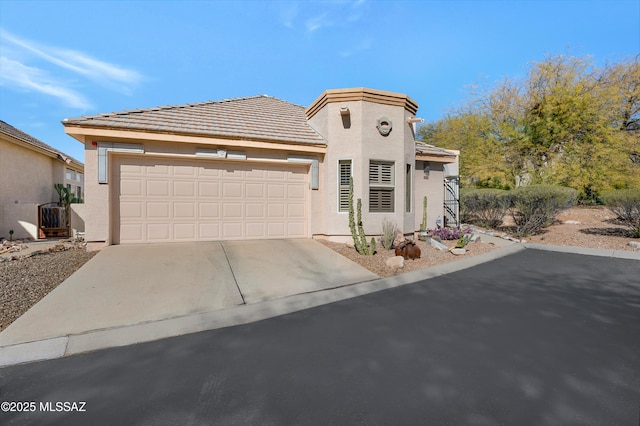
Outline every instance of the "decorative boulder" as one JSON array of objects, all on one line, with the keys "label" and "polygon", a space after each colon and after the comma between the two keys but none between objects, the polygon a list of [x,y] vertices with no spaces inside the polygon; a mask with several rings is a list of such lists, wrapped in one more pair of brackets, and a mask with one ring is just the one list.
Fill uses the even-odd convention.
[{"label": "decorative boulder", "polygon": [[400,269],[404,267],[404,258],[401,256],[394,256],[396,257],[391,257],[386,260],[386,265],[394,269]]},{"label": "decorative boulder", "polygon": [[466,249],[464,248],[453,248],[449,251],[453,254],[456,255],[462,255],[466,254]]},{"label": "decorative boulder", "polygon": [[440,242],[432,238],[432,239],[429,240],[430,244],[435,248],[439,250],[446,250],[448,249],[447,246]]},{"label": "decorative boulder", "polygon": [[405,239],[404,235],[401,230],[397,230],[396,229],[392,248],[393,247],[398,247],[401,243],[405,241]]}]

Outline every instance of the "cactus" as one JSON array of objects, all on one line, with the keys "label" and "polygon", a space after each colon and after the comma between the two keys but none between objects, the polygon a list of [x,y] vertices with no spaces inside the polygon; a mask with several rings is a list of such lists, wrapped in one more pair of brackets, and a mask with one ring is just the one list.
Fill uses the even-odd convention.
[{"label": "cactus", "polygon": [[370,254],[373,255],[375,254],[376,250],[376,242],[374,237],[371,238],[370,250]]},{"label": "cactus", "polygon": [[424,196],[423,201],[423,215],[421,227],[420,231],[426,231],[427,229],[427,196]]},{"label": "cactus", "polygon": [[355,247],[358,253],[365,255],[373,254],[375,251],[375,242],[374,240],[372,246],[374,250],[370,251],[366,240],[366,236],[363,229],[362,222],[361,208],[362,206],[361,199],[357,199],[357,232],[356,229],[356,221],[354,216],[353,199],[353,178],[350,176],[349,187],[349,225],[354,244]]}]

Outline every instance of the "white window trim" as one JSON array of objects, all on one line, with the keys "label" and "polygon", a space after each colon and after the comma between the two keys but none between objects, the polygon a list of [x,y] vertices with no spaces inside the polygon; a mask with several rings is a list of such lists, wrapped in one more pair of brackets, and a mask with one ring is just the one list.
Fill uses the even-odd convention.
[{"label": "white window trim", "polygon": [[347,211],[340,211],[340,188],[341,184],[340,179],[341,179],[340,170],[340,162],[345,161],[350,161],[350,169],[351,177],[353,177],[354,161],[352,158],[339,158],[336,163],[337,167],[336,166],[337,174],[337,193],[336,204],[337,202],[336,210],[338,214],[344,215],[350,213]]},{"label": "white window trim", "polygon": [[[396,186],[397,178],[396,173],[397,173],[395,161],[375,159],[369,159],[368,169],[368,195],[369,199],[367,205],[368,203],[368,214],[384,214],[397,213],[397,195]],[[371,188],[389,188],[393,189],[393,211],[387,211],[383,212],[377,211],[371,211],[371,199],[370,201]],[[374,183],[373,185],[370,181],[370,168],[371,162],[384,163],[392,164],[392,171],[391,175],[393,179],[393,184],[386,184],[380,183],[381,184]]]}]

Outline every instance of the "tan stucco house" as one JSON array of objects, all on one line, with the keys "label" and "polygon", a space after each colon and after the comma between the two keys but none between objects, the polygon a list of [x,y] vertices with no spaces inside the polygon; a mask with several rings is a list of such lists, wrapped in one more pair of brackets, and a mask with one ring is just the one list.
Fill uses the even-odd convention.
[{"label": "tan stucco house", "polygon": [[59,183],[66,185],[78,198],[83,198],[84,167],[81,162],[14,127],[0,120],[0,239],[10,237],[9,231],[13,230],[13,239],[38,239],[41,235],[38,231],[39,222],[38,205],[58,201],[58,196],[53,185]]},{"label": "tan stucco house", "polygon": [[428,227],[434,229],[437,220],[451,224],[457,220],[457,195],[458,153],[415,142],[417,104],[407,95],[363,88],[326,90],[307,108],[265,95],[181,105],[132,110],[63,120],[65,132],[85,145],[86,238],[92,248],[115,244],[217,240],[287,238],[323,238],[346,242],[350,237],[348,222],[348,176],[354,179],[354,199],[362,198],[364,230],[370,236],[380,235],[383,219],[391,220],[406,234],[413,235],[422,222],[423,196],[428,196]]}]

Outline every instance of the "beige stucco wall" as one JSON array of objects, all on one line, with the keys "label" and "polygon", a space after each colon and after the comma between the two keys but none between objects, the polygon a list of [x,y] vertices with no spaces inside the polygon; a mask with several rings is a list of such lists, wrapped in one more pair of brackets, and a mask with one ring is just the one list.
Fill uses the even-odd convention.
[{"label": "beige stucco wall", "polygon": [[70,237],[77,237],[79,232],[85,232],[86,208],[86,204],[81,204],[75,203],[71,205],[70,219],[71,233]]},{"label": "beige stucco wall", "polygon": [[32,238],[37,239],[37,205],[57,200],[57,196],[53,187],[56,177],[60,176],[64,177],[64,165],[57,160],[6,140],[0,139],[0,237],[8,238],[10,229],[14,230],[13,239]]},{"label": "beige stucco wall", "polygon": [[[410,164],[413,169],[415,161],[415,149],[412,128],[406,121],[412,115],[401,106],[394,106],[360,100],[328,103],[309,120],[310,125],[327,140],[328,145],[320,189],[323,202],[323,209],[314,220],[322,218],[323,226],[314,226],[314,235],[320,237],[329,236],[337,240],[350,235],[348,213],[338,211],[338,161],[348,159],[352,160],[352,173],[354,180],[354,205],[358,197],[362,199],[363,228],[369,236],[380,235],[382,223],[385,218],[392,221],[405,233],[413,233],[414,207],[409,213],[405,213],[405,184],[406,164]],[[394,161],[395,178],[395,205],[393,213],[369,213],[369,164],[370,160]],[[391,133],[387,136],[382,136],[377,128],[378,120],[383,117],[389,119],[394,124]],[[339,109],[349,107],[349,118],[350,126],[346,126]]]},{"label": "beige stucco wall", "polygon": [[416,209],[414,229],[418,231],[421,225],[423,216],[423,197],[427,195],[427,229],[436,229],[436,221],[439,217],[444,222],[444,163],[430,162],[430,172],[428,178],[425,178],[423,166],[424,161],[416,161],[416,169],[414,173],[414,189]]}]

